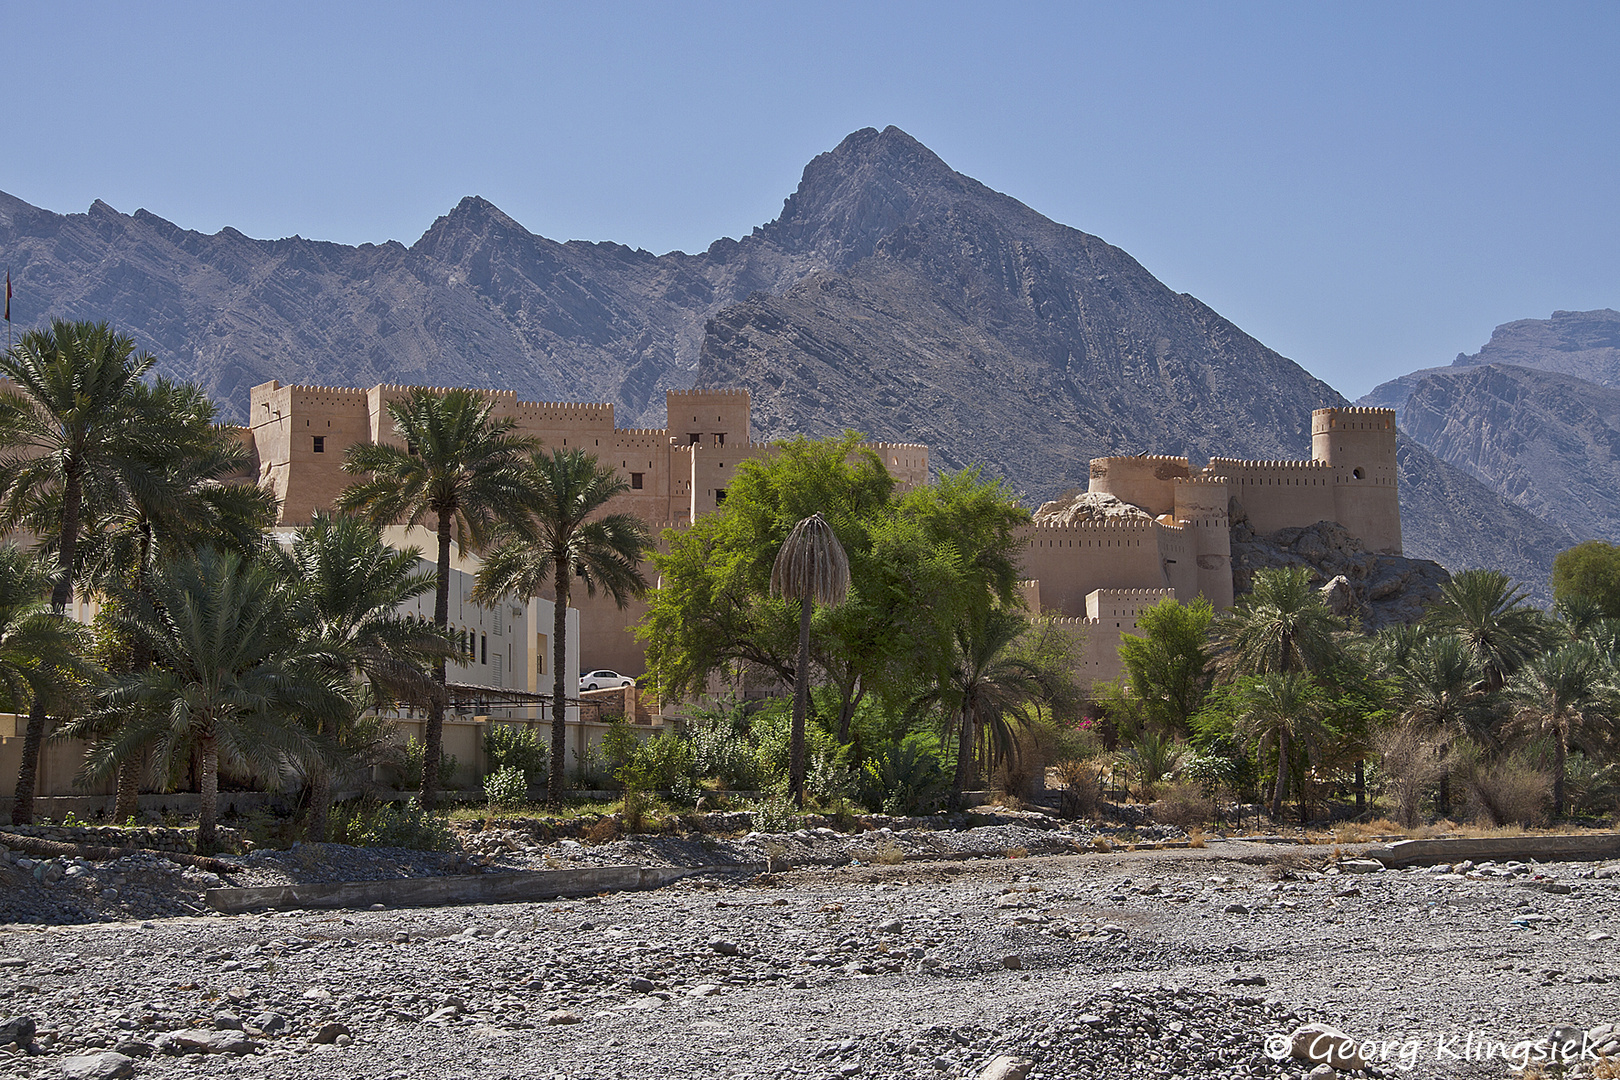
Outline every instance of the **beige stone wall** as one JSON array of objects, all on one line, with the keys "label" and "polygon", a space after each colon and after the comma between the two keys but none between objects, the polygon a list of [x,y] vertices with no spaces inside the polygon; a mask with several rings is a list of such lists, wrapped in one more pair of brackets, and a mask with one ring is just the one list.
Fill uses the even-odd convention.
[{"label": "beige stone wall", "polygon": [[1323,520],[1337,520],[1333,469],[1319,461],[1253,461],[1218,457],[1210,460],[1205,473],[1226,479],[1229,495],[1240,503],[1257,533],[1271,533],[1283,528],[1308,526]]},{"label": "beige stone wall", "polygon": [[1175,482],[1176,520],[1185,532],[1196,570],[1192,590],[1184,593],[1178,585],[1177,596],[1184,600],[1200,594],[1208,598],[1217,610],[1230,606],[1233,600],[1229,506],[1230,485],[1225,477],[1198,476]]},{"label": "beige stone wall", "polygon": [[1068,525],[1029,524],[1018,529],[1017,537],[1025,543],[1020,553],[1021,576],[1039,580],[1041,602],[1045,611],[1075,618],[1084,615],[1087,593],[1104,588],[1169,588],[1161,557],[1159,524],[1139,519],[1117,521],[1094,521]]}]

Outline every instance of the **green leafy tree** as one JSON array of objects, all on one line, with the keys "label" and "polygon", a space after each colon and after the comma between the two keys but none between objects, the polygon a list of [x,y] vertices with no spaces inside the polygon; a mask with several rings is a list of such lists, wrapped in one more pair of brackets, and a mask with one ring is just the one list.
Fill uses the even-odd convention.
[{"label": "green leafy tree", "polygon": [[1464,641],[1481,670],[1484,688],[1491,693],[1502,688],[1517,670],[1549,643],[1549,628],[1544,616],[1525,602],[1526,593],[1501,571],[1472,569],[1458,573],[1442,587],[1440,600],[1424,615],[1424,625],[1435,632],[1455,634]]},{"label": "green leafy tree", "polygon": [[[364,478],[348,486],[336,501],[337,510],[360,513],[379,525],[432,523],[437,539],[434,624],[442,633],[448,629],[452,537],[466,549],[479,549],[495,521],[523,521],[530,468],[527,455],[535,441],[514,434],[515,420],[491,416],[493,404],[475,391],[417,388],[387,406],[396,436],[403,446],[384,441],[350,446],[343,470]],[[428,710],[421,789],[422,806],[430,808],[437,804],[445,706],[445,660],[435,661],[433,677],[439,688]]]},{"label": "green leafy tree", "polygon": [[[337,765],[352,774],[372,763],[368,758],[378,750],[371,725],[361,723],[366,710],[400,701],[427,705],[434,697],[432,666],[455,650],[449,635],[401,615],[400,606],[434,588],[434,573],[420,568],[421,552],[415,548],[399,551],[385,544],[378,524],[358,518],[321,512],[296,535],[289,549],[275,549],[271,559],[290,586],[286,597],[291,631],[297,642],[310,650],[330,676],[349,689],[346,709],[314,718],[316,734],[338,753]],[[335,771],[323,754],[304,764],[310,784],[310,807],[305,836],[313,842],[325,841]]]},{"label": "green leafy tree", "polygon": [[298,718],[342,715],[346,706],[342,685],[324,666],[319,655],[292,634],[286,582],[265,562],[246,563],[235,553],[205,548],[164,568],[153,580],[154,609],[123,613],[123,633],[149,648],[157,661],[152,666],[116,680],[107,694],[109,708],[129,710],[144,722],[127,726],[117,739],[96,746],[86,762],[90,774],[108,774],[131,748],[153,745],[167,776],[177,775],[196,754],[200,790],[198,849],[212,849],[216,840],[219,770],[222,763],[273,782],[290,762],[318,757],[322,750]]},{"label": "green leafy tree", "polygon": [[1560,553],[1554,558],[1551,583],[1555,599],[1561,601],[1580,596],[1593,604],[1608,618],[1620,618],[1620,546],[1590,539]]},{"label": "green leafy tree", "polygon": [[1161,733],[1190,733],[1190,718],[1202,708],[1214,671],[1207,637],[1215,613],[1208,599],[1199,597],[1185,605],[1169,598],[1139,613],[1137,633],[1121,637],[1119,652],[1131,694],[1147,721]]},{"label": "green leafy tree", "polygon": [[641,520],[628,513],[600,514],[606,503],[630,488],[608,465],[579,449],[560,449],[531,455],[523,469],[519,513],[509,515],[500,530],[500,544],[489,554],[479,572],[473,599],[484,604],[502,596],[537,597],[550,585],[554,598],[552,723],[548,799],[554,805],[561,802],[565,788],[566,710],[571,684],[579,673],[569,671],[566,655],[566,613],[573,583],[577,579],[591,596],[600,588],[622,609],[648,587],[639,567],[650,548],[650,538]]},{"label": "green leafy tree", "polygon": [[1550,738],[1553,745],[1553,816],[1565,814],[1566,765],[1570,743],[1575,740],[1594,752],[1613,735],[1616,718],[1620,716],[1610,670],[1597,650],[1586,642],[1574,642],[1536,656],[1522,665],[1507,689],[1507,696],[1514,709],[1514,721],[1526,734]]},{"label": "green leafy tree", "polygon": [[[114,333],[106,323],[54,321],[48,329],[25,333],[0,361],[0,373],[15,385],[0,394],[0,524],[9,529],[27,525],[53,537],[57,568],[50,590],[51,611],[62,617],[72,599],[77,550],[86,504],[107,506],[123,502],[123,488],[139,471],[145,434],[136,397],[142,378],[155,361],[149,354],[136,355],[132,338]],[[24,741],[12,813],[13,823],[31,823],[39,754],[47,723],[43,696],[34,697]]]},{"label": "green leafy tree", "polygon": [[83,657],[89,644],[82,627],[52,615],[45,599],[52,577],[36,560],[13,544],[0,545],[0,708],[19,713],[37,699],[60,701],[71,696],[95,674]]},{"label": "green leafy tree", "polygon": [[[1428,737],[1438,740],[1442,758],[1448,752],[1452,742],[1460,738],[1489,739],[1493,716],[1488,696],[1483,689],[1480,670],[1473,651],[1455,634],[1437,634],[1422,639],[1392,673],[1398,688],[1397,705],[1401,718]],[[1450,813],[1449,775],[1440,776],[1440,813]]]}]

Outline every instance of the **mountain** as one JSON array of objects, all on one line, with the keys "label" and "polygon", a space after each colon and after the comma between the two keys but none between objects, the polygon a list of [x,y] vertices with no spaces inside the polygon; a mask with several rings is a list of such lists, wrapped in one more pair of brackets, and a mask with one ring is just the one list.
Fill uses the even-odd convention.
[{"label": "mountain", "polygon": [[[204,384],[230,417],[241,418],[250,385],[266,380],[363,386],[383,381],[512,388],[526,399],[615,401],[621,425],[662,423],[662,390],[699,384],[750,389],[761,434],[828,433],[855,426],[876,437],[928,442],[943,467],[983,464],[1034,502],[1085,481],[1091,456],[1137,452],[1275,458],[1307,456],[1311,409],[1345,402],[1335,391],[1192,297],[1169,290],[1126,253],[958,173],[904,131],[863,129],[811,161],[778,218],[739,240],[720,239],[703,252],[656,255],[611,243],[557,242],[532,234],[484,199],[466,198],[409,247],[396,243],[350,247],[301,239],[253,240],[230,228],[210,236],[182,229],[145,211],[125,216],[98,201],[86,214],[58,215],[0,195],[0,238],[18,285],[14,312],[25,325],[58,315],[112,320],[159,356],[161,371]],[[1568,535],[1489,491],[1483,484],[1408,442],[1401,457],[1407,552],[1455,566],[1496,565],[1537,586]]]},{"label": "mountain", "polygon": [[1499,325],[1477,354],[1459,353],[1451,366],[1421,369],[1379,385],[1356,403],[1363,405],[1403,410],[1407,399],[1420,382],[1432,377],[1464,374],[1474,367],[1497,364],[1561,373],[1609,387],[1620,388],[1620,313],[1609,308],[1583,312],[1557,311],[1547,320],[1524,319]]}]

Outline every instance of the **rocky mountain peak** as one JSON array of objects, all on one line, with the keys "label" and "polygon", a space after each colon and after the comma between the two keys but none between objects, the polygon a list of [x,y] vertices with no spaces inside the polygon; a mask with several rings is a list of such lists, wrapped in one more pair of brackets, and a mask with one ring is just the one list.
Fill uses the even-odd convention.
[{"label": "rocky mountain peak", "polygon": [[850,134],[835,149],[817,156],[806,166],[797,190],[784,203],[782,215],[759,231],[762,236],[792,253],[818,253],[835,266],[846,266],[871,254],[879,239],[915,217],[923,206],[958,197],[980,186],[952,170],[942,159],[901,129],[891,126],[880,131],[869,127]]}]

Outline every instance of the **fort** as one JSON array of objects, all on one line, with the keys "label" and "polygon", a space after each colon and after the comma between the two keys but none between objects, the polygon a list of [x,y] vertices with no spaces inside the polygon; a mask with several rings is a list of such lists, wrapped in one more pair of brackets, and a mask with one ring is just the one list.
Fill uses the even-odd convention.
[{"label": "fort", "polygon": [[[1308,460],[1245,460],[1217,457],[1198,470],[1184,457],[1143,455],[1094,458],[1085,497],[1045,505],[1021,531],[1024,598],[1032,610],[1058,617],[1084,639],[1083,673],[1092,681],[1118,678],[1117,638],[1136,629],[1139,611],[1169,596],[1184,601],[1203,595],[1219,609],[1233,603],[1230,531],[1234,513],[1244,514],[1258,533],[1334,520],[1376,553],[1401,554],[1394,411],[1348,407],[1317,409],[1312,416],[1312,457]],[[511,391],[485,391],[496,416],[512,418],[518,431],[552,447],[581,447],[616,468],[628,488],[607,509],[634,513],[655,530],[686,525],[721,506],[740,463],[769,455],[773,444],[753,440],[747,391],[667,391],[668,421],[663,429],[616,428],[613,404],[522,402]],[[352,478],[341,469],[350,445],[396,439],[386,407],[411,389],[395,385],[356,388],[285,386],[272,380],[251,390],[250,422],[241,432],[260,482],[277,494],[281,525],[298,526],[331,503]],[[638,675],[645,670],[644,648],[630,632],[646,609],[639,603],[622,612],[604,597],[579,597],[581,663]],[[928,483],[929,447],[912,443],[867,443],[903,488]],[[526,672],[511,671],[518,684],[539,685],[533,656]]]}]

